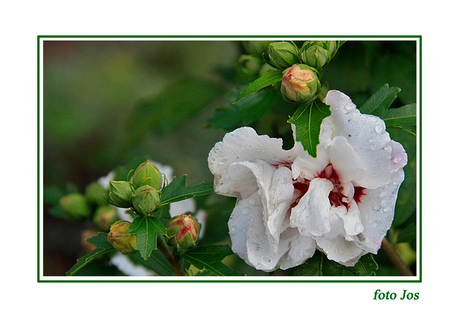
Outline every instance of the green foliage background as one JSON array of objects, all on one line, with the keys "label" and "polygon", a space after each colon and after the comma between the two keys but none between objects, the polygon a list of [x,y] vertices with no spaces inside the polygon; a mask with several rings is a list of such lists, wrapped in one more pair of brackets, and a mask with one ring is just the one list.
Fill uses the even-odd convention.
[{"label": "green foliage background", "polygon": [[[214,143],[221,140],[225,132],[242,124],[251,125],[261,134],[284,138],[286,149],[293,145],[292,137],[287,119],[296,109],[285,102],[276,103],[270,112],[256,105],[251,111],[260,115],[257,122],[236,120],[233,115],[229,116],[228,127],[218,122],[214,126],[223,128],[214,130],[210,121],[216,110],[229,105],[228,96],[238,96],[235,90],[255,79],[256,75],[245,72],[238,60],[241,54],[247,54],[251,46],[244,42],[190,40],[186,41],[164,41],[160,39],[133,41],[92,41],[77,39],[73,41],[45,41],[43,54],[44,94],[43,124],[44,140],[44,186],[55,191],[84,191],[85,186],[120,165],[125,165],[133,158],[145,156],[174,168],[175,175],[188,174],[188,185],[205,181],[211,183],[213,179],[207,167],[207,156]],[[330,88],[344,91],[359,106],[386,83],[401,89],[393,107],[416,103],[416,42],[398,41],[355,41],[344,43],[321,77]],[[44,275],[62,275],[75,264],[76,259],[83,255],[80,240],[80,231],[88,227],[88,223],[71,224],[53,216],[50,210],[54,191],[47,191],[44,220]],[[234,200],[211,195],[205,202],[203,197],[197,199],[198,206],[206,206],[209,216],[203,243],[229,242],[226,223],[232,210]],[[415,210],[415,138],[394,129],[389,131],[393,139],[403,142],[409,155],[411,173],[405,173],[411,182],[403,183],[401,190],[412,195],[400,196],[402,209]],[[414,231],[404,230],[415,224],[415,213],[406,213],[402,216],[396,215],[395,222],[403,231],[397,233],[415,248]],[[397,275],[382,251],[375,258],[379,266],[379,275]],[[106,268],[102,258],[100,273],[95,266],[90,272],[82,270],[83,274],[118,275],[116,270]],[[230,260],[235,267],[253,275],[266,274],[253,271],[236,258]],[[259,98],[273,99],[262,94]]]}]

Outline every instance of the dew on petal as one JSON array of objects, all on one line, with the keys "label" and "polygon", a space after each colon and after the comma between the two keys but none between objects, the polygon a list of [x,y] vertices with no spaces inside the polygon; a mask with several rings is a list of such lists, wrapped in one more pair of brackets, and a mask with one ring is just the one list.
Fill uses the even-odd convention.
[{"label": "dew on petal", "polygon": [[381,133],[383,133],[384,129],[385,128],[381,125],[377,125],[375,128],[375,131],[380,134]]}]

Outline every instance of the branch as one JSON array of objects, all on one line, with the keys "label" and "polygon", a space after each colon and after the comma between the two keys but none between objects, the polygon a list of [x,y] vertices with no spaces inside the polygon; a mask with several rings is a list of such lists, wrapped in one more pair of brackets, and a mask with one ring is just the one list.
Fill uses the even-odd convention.
[{"label": "branch", "polygon": [[186,274],[179,262],[172,254],[164,242],[162,237],[159,234],[157,242],[157,246],[160,251],[165,257],[172,266],[177,277],[178,276],[186,276]]},{"label": "branch", "polygon": [[384,238],[382,244],[382,248],[388,256],[391,261],[395,266],[400,274],[404,276],[415,276],[407,265],[403,260],[393,244],[390,243],[387,238]]}]

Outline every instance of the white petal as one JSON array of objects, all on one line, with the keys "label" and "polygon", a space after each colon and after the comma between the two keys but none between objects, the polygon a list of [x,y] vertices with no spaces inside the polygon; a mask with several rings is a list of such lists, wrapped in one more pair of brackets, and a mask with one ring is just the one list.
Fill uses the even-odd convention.
[{"label": "white petal", "polygon": [[246,261],[249,265],[253,265],[249,261],[246,243],[247,241],[247,233],[250,221],[254,216],[257,213],[261,212],[263,208],[260,200],[260,196],[256,193],[251,196],[242,200],[238,200],[228,222],[229,233],[232,243],[232,248],[233,252]]},{"label": "white petal", "polygon": [[365,176],[366,172],[362,168],[360,164],[361,163],[361,159],[355,151],[353,147],[348,142],[346,138],[342,136],[336,136],[331,142],[327,149],[328,154],[331,162],[333,166],[340,178],[340,182],[349,182],[353,180],[361,180]]},{"label": "white petal", "polygon": [[321,127],[320,138],[320,142],[328,147],[337,136],[341,136],[345,138],[352,147],[360,160],[358,167],[366,172],[360,179],[355,179],[356,185],[368,188],[376,188],[382,186],[390,181],[391,164],[391,157],[390,136],[385,130],[385,123],[381,118],[372,115],[362,114],[358,111],[347,96],[341,92],[332,90],[328,93],[324,100],[325,103],[331,106],[332,115],[324,119]]},{"label": "white petal", "polygon": [[118,252],[110,259],[110,263],[117,267],[120,271],[129,276],[153,276],[157,275],[156,273],[139,264],[134,264],[128,256],[124,255]]},{"label": "white petal", "polygon": [[292,175],[291,170],[285,167],[281,167],[274,172],[268,198],[269,202],[268,206],[267,225],[270,234],[276,238],[281,234],[280,229],[286,215],[287,210],[289,209],[293,201],[294,187],[292,183]]},{"label": "white petal", "polygon": [[328,196],[334,186],[328,179],[320,178],[315,178],[310,183],[309,189],[300,200],[298,204],[291,210],[291,227],[297,227],[299,231],[302,235],[319,236],[330,231],[329,212],[331,208],[331,204]]},{"label": "white petal", "polygon": [[196,204],[194,198],[190,198],[185,200],[174,202],[170,204],[170,216],[172,217],[188,212],[195,212],[196,208]]},{"label": "white petal", "polygon": [[329,163],[329,158],[325,148],[320,143],[317,147],[317,157],[315,158],[313,157],[306,151],[301,152],[294,161],[292,165],[292,175],[293,179],[297,179],[299,176],[305,179],[311,180],[318,176],[322,171]]},{"label": "white petal", "polygon": [[394,217],[394,209],[400,185],[404,179],[404,174],[403,170],[399,170],[392,174],[391,175],[392,179],[388,184],[376,189],[366,189],[361,197],[358,205],[361,216],[361,220],[364,227],[362,234],[364,237],[366,243],[375,243],[387,232],[390,227]]},{"label": "white petal", "polygon": [[395,170],[402,169],[407,163],[408,159],[407,154],[405,150],[401,144],[392,140],[390,143],[391,149],[392,147],[391,156],[391,161],[392,169]]},{"label": "white petal", "polygon": [[298,230],[293,228],[290,228],[281,235],[280,241],[283,242],[288,241],[290,248],[288,253],[285,258],[281,261],[280,268],[284,270],[293,267],[303,264],[306,260],[312,257],[315,252],[316,248],[316,242],[310,237],[301,235]]},{"label": "white petal", "polygon": [[258,186],[258,193],[260,197],[263,208],[262,214],[264,223],[266,226],[266,234],[270,247],[272,253],[276,253],[278,248],[279,242],[280,228],[286,213],[291,204],[293,196],[294,189],[292,181],[290,169],[283,167],[278,169],[261,160],[256,160],[253,162],[241,162],[233,164],[228,171],[232,171],[239,167],[238,175],[253,175]]},{"label": "white petal", "polygon": [[263,219],[263,215],[260,210],[251,220],[247,232],[247,253],[249,262],[257,269],[267,271],[274,271],[278,266],[279,259],[288,251],[288,243],[280,247],[277,247],[276,251],[273,251],[267,237]]},{"label": "white petal", "polygon": [[360,233],[364,231],[364,226],[361,221],[360,212],[358,206],[353,199],[349,204],[349,206],[346,213],[342,213],[337,215],[343,220],[343,228],[344,228],[347,240],[352,240],[352,236],[358,235]]},{"label": "white petal", "polygon": [[329,240],[323,237],[317,237],[316,240],[318,247],[327,255],[328,259],[333,260],[341,264],[345,265],[350,266],[350,261],[356,259],[356,262],[359,258],[357,257],[363,255],[363,250],[353,242],[347,241],[341,236],[337,236],[334,240]]},{"label": "white petal", "polygon": [[228,167],[235,162],[249,161],[250,162],[259,159],[263,160],[272,165],[277,165],[284,162],[293,162],[299,151],[303,150],[302,144],[298,143],[290,150],[286,150],[282,149],[282,139],[271,138],[265,135],[259,136],[251,127],[241,127],[232,132],[225,135],[222,141],[215,144],[208,157],[208,163],[211,173],[215,176],[214,183],[215,191],[220,194],[231,196],[241,197],[241,192],[250,193],[255,191],[252,175],[247,178],[236,178],[229,173]]}]

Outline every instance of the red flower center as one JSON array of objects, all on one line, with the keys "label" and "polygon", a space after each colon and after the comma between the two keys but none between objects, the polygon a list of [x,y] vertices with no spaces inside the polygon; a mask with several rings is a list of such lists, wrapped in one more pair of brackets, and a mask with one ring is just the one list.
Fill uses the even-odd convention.
[{"label": "red flower center", "polygon": [[[339,177],[332,164],[328,164],[321,172],[316,174],[314,178],[321,178],[328,179],[333,184],[333,188],[329,194],[329,198],[331,205],[336,207],[341,206],[345,206],[348,211],[349,206],[350,198],[347,198],[343,191],[343,187]],[[292,207],[296,206],[300,200],[303,195],[308,191],[311,180],[304,179],[300,177],[296,180],[293,180],[294,189],[300,191],[300,195],[295,201],[292,205]],[[356,203],[361,203],[360,199],[362,195],[365,195],[363,187],[355,186],[353,198]]]}]

